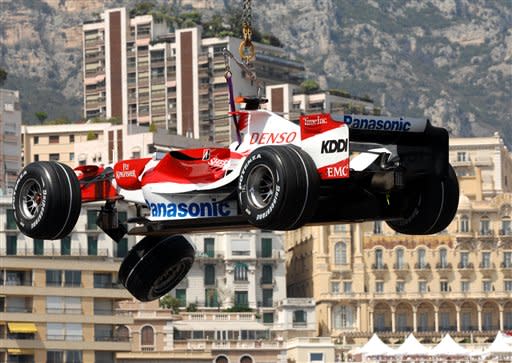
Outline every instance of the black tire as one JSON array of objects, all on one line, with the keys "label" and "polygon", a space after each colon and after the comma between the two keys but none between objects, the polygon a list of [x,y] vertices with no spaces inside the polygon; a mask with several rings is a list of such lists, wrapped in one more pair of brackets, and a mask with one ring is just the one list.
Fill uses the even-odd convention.
[{"label": "black tire", "polygon": [[414,235],[422,235],[438,233],[444,230],[452,221],[457,211],[459,199],[459,186],[457,178],[452,166],[449,164],[447,176],[441,180],[433,178],[426,181],[417,197],[417,202],[407,218],[402,220],[391,221],[387,221],[387,224],[398,233]]},{"label": "black tire", "polygon": [[290,230],[298,228],[308,221],[315,212],[318,197],[319,177],[314,163],[310,156],[296,146],[288,145],[286,146],[266,146],[258,148],[249,155],[242,168],[239,179],[238,190],[239,205],[242,213],[252,225],[262,229],[277,230]]},{"label": "black tire", "polygon": [[119,271],[119,280],[134,297],[143,302],[155,300],[163,296],[173,289],[185,277],[192,266],[195,256],[195,250],[185,237],[178,235],[167,237],[159,237],[149,236],[144,238],[131,249],[121,264]]},{"label": "black tire", "polygon": [[32,163],[26,166],[19,175],[14,188],[13,199],[14,216],[19,230],[28,237],[51,240],[61,239],[68,235],[74,227],[80,214],[81,204],[81,194],[79,182],[73,170],[65,164],[47,161]]}]

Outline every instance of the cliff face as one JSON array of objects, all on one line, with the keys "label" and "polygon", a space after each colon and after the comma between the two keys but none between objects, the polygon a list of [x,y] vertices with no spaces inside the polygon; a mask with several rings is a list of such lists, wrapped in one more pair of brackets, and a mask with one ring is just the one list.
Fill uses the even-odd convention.
[{"label": "cliff face", "polygon": [[[455,136],[481,135],[499,131],[512,143],[512,3],[507,1],[465,0],[375,0],[254,0],[252,4],[254,25],[276,35],[291,54],[304,60],[310,78],[319,80],[323,88],[341,88],[355,95],[368,95],[389,114],[428,117],[436,124],[449,127]],[[127,5],[123,1],[77,0],[0,0],[0,66],[7,68],[9,75],[6,87],[20,88],[25,101],[31,102],[24,117],[29,122],[34,112],[42,110],[49,112],[51,117],[66,115],[71,118],[79,118],[81,103],[81,23],[105,8]],[[229,7],[242,7],[242,1],[223,0],[187,1],[177,1],[188,6],[192,4],[212,12]]]}]

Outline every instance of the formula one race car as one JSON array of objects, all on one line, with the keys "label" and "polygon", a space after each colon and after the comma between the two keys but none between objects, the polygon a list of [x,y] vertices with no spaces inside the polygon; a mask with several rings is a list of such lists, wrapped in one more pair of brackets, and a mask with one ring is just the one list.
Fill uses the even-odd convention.
[{"label": "formula one race car", "polygon": [[194,261],[195,250],[182,233],[201,231],[256,228],[271,230],[292,230],[305,225],[383,220],[398,233],[417,235],[437,233],[446,228],[454,217],[458,204],[459,187],[455,173],[448,161],[448,132],[444,129],[432,126],[428,120],[376,116],[319,114],[302,116],[298,125],[272,112],[260,108],[261,98],[244,98],[247,108],[235,112],[237,133],[241,137],[229,147],[213,147],[171,151],[156,157],[118,161],[113,167],[79,166],[75,170],[56,162],[34,162],[24,167],[15,185],[13,200],[16,221],[21,232],[30,237],[42,239],[60,239],[69,234],[77,221],[82,203],[105,201],[96,223],[114,240],[119,241],[127,231],[117,220],[115,203],[121,200],[141,206],[139,216],[128,222],[137,223],[127,233],[145,236],[129,253],[122,263],[119,273],[120,282],[139,300],[148,301],[162,297],[183,279]]}]

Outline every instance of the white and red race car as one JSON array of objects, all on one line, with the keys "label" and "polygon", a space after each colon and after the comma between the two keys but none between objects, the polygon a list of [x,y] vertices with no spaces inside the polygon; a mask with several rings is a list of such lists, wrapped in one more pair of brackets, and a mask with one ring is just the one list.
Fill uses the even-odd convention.
[{"label": "white and red race car", "polygon": [[[448,134],[446,130],[432,126],[427,120],[378,116],[317,114],[300,117],[300,126],[272,112],[260,109],[261,98],[245,98],[246,109],[236,112],[236,129],[240,139],[229,147],[176,150],[159,157],[123,160],[110,167],[80,166],[74,170],[58,162],[35,162],[26,166],[20,174],[15,186],[13,200],[16,221],[21,232],[30,237],[42,239],[60,239],[69,234],[75,225],[83,203],[105,201],[96,223],[114,240],[119,241],[126,233],[145,236],[129,253],[118,272],[120,281],[138,300],[149,301],[164,295],[180,282],[188,272],[194,260],[195,250],[182,233],[234,229],[259,228],[269,230],[291,230],[309,224],[342,223],[384,219],[394,231],[407,234],[432,234],[444,230],[454,217],[458,204],[459,186],[453,169],[448,162]],[[115,205],[120,199],[143,207],[139,216],[131,221],[135,226],[128,231],[118,222]]]}]

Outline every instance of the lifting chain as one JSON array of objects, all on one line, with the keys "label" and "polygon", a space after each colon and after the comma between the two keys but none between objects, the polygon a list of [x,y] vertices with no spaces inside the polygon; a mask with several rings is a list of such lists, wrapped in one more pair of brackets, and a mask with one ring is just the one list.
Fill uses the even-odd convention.
[{"label": "lifting chain", "polygon": [[251,24],[252,22],[252,15],[251,0],[243,0],[242,27],[243,39],[240,45],[239,50],[240,56],[244,63],[248,64],[255,56],[255,50],[251,40],[252,34]]}]

